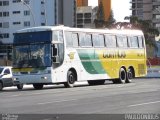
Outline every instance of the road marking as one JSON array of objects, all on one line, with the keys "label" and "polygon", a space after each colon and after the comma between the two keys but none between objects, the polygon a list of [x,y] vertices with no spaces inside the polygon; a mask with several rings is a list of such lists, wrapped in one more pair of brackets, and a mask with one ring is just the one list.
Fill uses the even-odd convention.
[{"label": "road marking", "polygon": [[160,103],[160,101],[154,101],[156,102],[151,102],[138,104],[130,105],[127,107],[133,107],[146,105],[153,104]]},{"label": "road marking", "polygon": [[71,99],[69,100],[63,100],[59,101],[61,100],[49,102],[37,103],[39,105],[44,105],[54,103],[66,102],[71,101],[75,101],[79,99]]}]

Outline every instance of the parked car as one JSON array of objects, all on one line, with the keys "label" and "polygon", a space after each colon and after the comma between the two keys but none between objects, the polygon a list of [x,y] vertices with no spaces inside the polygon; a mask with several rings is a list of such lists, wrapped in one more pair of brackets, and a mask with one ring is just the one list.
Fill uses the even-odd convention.
[{"label": "parked car", "polygon": [[0,66],[0,92],[4,87],[8,87],[13,86],[12,73],[12,67],[8,66]]}]

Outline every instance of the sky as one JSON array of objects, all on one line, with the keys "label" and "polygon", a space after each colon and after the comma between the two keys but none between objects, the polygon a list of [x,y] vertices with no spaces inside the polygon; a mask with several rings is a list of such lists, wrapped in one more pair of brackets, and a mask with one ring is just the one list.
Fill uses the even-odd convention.
[{"label": "sky", "polygon": [[[131,14],[131,9],[130,11],[131,5],[130,0],[111,0],[111,6],[113,11],[114,17],[115,18],[117,22],[123,22],[124,21],[124,17],[132,15]],[[98,4],[98,0],[88,0],[89,2],[89,6],[97,6]]]}]

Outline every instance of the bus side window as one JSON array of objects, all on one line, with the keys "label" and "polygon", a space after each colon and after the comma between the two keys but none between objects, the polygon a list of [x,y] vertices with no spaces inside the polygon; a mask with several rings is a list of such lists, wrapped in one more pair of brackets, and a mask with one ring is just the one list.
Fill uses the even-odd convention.
[{"label": "bus side window", "polygon": [[138,37],[136,36],[129,36],[128,38],[129,42],[129,46],[132,48],[138,48]]},{"label": "bus side window", "polygon": [[88,47],[92,47],[92,39],[91,34],[86,34],[85,39],[85,46]]},{"label": "bus side window", "polygon": [[79,33],[79,43],[81,47],[85,46],[85,34],[83,33]]},{"label": "bus side window", "polygon": [[59,41],[63,43],[63,31],[53,31],[53,41]]},{"label": "bus side window", "polygon": [[73,33],[72,35],[73,47],[78,47],[78,34],[77,33]]},{"label": "bus side window", "polygon": [[105,37],[105,42],[107,43],[105,43],[108,48],[113,48],[117,47],[117,43],[116,38],[114,35],[110,35],[106,34]]},{"label": "bus side window", "polygon": [[104,36],[102,35],[94,34],[92,35],[93,45],[95,47],[104,47],[105,45],[104,40]]},{"label": "bus side window", "polygon": [[143,37],[142,36],[138,36],[138,38],[139,48],[143,48],[144,46],[143,41]]},{"label": "bus side window", "polygon": [[123,37],[118,35],[117,37],[117,41],[118,47],[123,48],[124,46]]},{"label": "bus side window", "polygon": [[69,47],[73,47],[73,39],[72,41],[73,37],[72,39],[72,33],[67,31],[65,33],[66,42],[66,46]]}]

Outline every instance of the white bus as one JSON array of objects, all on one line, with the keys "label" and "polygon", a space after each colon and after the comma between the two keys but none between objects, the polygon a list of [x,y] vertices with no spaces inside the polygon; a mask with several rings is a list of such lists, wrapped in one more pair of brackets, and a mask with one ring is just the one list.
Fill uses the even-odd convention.
[{"label": "white bus", "polygon": [[106,80],[111,80],[115,83],[130,83],[132,78],[145,76],[147,71],[146,66],[146,50],[144,37],[142,31],[136,30],[112,30],[102,29],[104,30],[96,29],[73,28],[62,26],[44,26],[42,27],[37,27],[20,30],[16,32],[14,36],[13,59],[13,70],[14,82],[20,90],[23,88],[22,84],[33,84],[34,89],[42,89],[44,85],[55,84],[64,84],[65,87],[73,87],[75,82],[82,81],[88,81],[89,85],[97,85],[104,84]]}]

